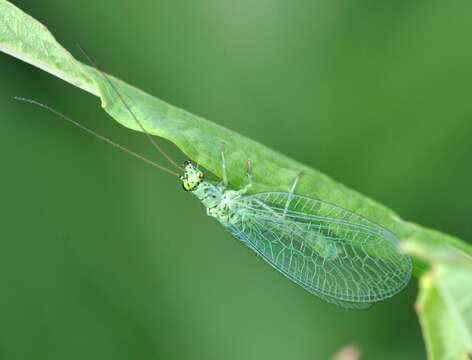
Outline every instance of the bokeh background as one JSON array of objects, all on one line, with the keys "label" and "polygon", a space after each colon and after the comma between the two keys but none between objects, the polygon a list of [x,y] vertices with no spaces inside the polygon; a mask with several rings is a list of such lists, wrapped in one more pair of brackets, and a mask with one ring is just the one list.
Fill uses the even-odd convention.
[{"label": "bokeh background", "polygon": [[[119,126],[100,109],[98,99],[16,59],[0,53],[0,202],[0,359],[272,359],[329,359],[340,348],[353,342],[361,348],[364,359],[423,359],[427,356],[413,307],[417,285],[415,279],[403,293],[364,312],[350,312],[325,304],[282,277],[224,231],[175,180],[77,130],[48,113],[12,100],[16,94],[44,101],[94,129],[143,154],[158,158],[142,135]],[[470,240],[472,233],[470,224],[472,132],[472,56],[470,19],[471,1],[409,1],[257,0],[148,1],[108,0],[98,1],[18,0],[12,2],[45,24],[65,47],[80,57],[74,43],[80,42],[107,71],[171,103],[254,138],[317,169],[396,210],[403,218]],[[179,161],[185,158],[170,144],[163,144]]]}]

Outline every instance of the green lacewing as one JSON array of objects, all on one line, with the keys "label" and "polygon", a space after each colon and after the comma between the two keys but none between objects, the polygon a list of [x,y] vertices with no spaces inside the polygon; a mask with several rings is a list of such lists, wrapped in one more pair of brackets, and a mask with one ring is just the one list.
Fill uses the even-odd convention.
[{"label": "green lacewing", "polygon": [[81,49],[90,62],[118,97],[131,116],[152,144],[178,171],[171,170],[132,151],[93,131],[54,109],[35,100],[20,98],[16,99],[42,107],[94,136],[163,171],[179,177],[185,190],[193,193],[204,205],[208,215],[212,216],[229,232],[261,257],[270,265],[291,280],[309,292],[328,302],[350,309],[366,309],[374,303],[390,297],[401,291],[410,281],[412,270],[412,262],[410,257],[398,251],[399,243],[398,237],[383,227],[353,212],[317,199],[301,196],[295,194],[299,176],[295,180],[289,192],[267,192],[245,195],[252,185],[251,163],[248,159],[248,184],[240,190],[229,189],[223,147],[221,153],[223,179],[218,185],[204,180],[204,173],[189,160],[181,167],[154,141],[107,75],[99,69],[95,62]]}]

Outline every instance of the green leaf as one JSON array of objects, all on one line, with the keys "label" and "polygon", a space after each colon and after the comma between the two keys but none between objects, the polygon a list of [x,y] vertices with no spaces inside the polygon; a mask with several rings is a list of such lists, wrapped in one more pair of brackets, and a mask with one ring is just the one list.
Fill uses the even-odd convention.
[{"label": "green leaf", "polygon": [[57,42],[46,27],[7,1],[0,0],[0,50],[48,72],[68,82],[93,94],[98,96],[99,94],[96,89],[96,85],[83,73],[80,64],[61,46]]},{"label": "green leaf", "polygon": [[422,276],[420,283],[420,292],[416,306],[427,347],[428,356],[429,360],[442,360],[471,359],[472,352],[472,261],[468,259],[457,260],[457,262],[447,262],[441,261],[433,266],[431,271]]},{"label": "green leaf", "polygon": [[[471,255],[472,250],[457,238],[404,221],[393,211],[369,198],[345,186],[314,169],[309,167],[240,134],[173,106],[115,78],[110,78],[129,104],[149,133],[165,138],[173,143],[190,158],[206,168],[217,176],[221,178],[221,166],[219,150],[221,143],[225,143],[229,179],[231,187],[240,188],[246,183],[245,162],[249,157],[254,163],[254,183],[253,192],[287,190],[295,177],[302,171],[303,175],[296,193],[330,202],[357,213],[390,230],[402,239],[433,246],[437,246],[446,243]],[[0,0],[0,50],[42,69],[100,98],[104,109],[117,121],[128,128],[139,130],[138,126],[120,100],[101,75],[91,68],[74,59],[70,53],[63,48],[43,25],[5,0]],[[415,273],[420,274],[424,269],[424,262],[417,260],[415,264]]]}]

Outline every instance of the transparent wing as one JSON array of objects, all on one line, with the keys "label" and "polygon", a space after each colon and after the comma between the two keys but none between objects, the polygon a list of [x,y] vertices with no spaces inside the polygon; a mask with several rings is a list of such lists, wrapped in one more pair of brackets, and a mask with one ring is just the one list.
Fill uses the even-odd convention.
[{"label": "transparent wing", "polygon": [[267,192],[241,198],[239,209],[230,224],[222,223],[229,231],[266,260],[273,267],[310,292],[327,301],[342,307],[360,309],[367,308],[373,303],[392,296],[400,291],[410,280],[412,268],[411,258],[398,252],[398,238],[387,230],[352,212],[319,200],[294,195],[291,201],[287,203],[289,194],[282,192]]}]

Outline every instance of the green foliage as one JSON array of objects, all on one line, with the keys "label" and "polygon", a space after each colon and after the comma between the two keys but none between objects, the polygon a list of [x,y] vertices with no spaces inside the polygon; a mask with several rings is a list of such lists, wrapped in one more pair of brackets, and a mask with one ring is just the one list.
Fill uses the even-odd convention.
[{"label": "green foliage", "polygon": [[[388,229],[400,237],[405,243],[405,250],[415,257],[415,272],[418,276],[423,274],[418,308],[431,359],[444,358],[443,354],[459,354],[464,355],[472,350],[471,339],[472,328],[471,319],[472,300],[469,294],[472,287],[470,257],[472,253],[471,247],[454,237],[404,221],[390,209],[348,188],[316,170],[306,166],[235,132],[175,107],[115,78],[111,79],[149,132],[172,142],[186,155],[215,174],[221,176],[220,168],[219,147],[222,142],[226,143],[227,162],[230,184],[235,187],[241,187],[245,181],[244,162],[250,157],[254,164],[254,192],[269,190],[287,190],[294,177],[302,170],[304,174],[297,193],[332,203],[355,212]],[[104,109],[117,121],[128,128],[139,130],[137,125],[101,76],[94,70],[78,61],[58,43],[44,26],[5,0],[0,0],[0,50],[42,69],[100,98]],[[426,266],[432,269],[425,273]]]},{"label": "green foliage", "polygon": [[438,251],[431,253],[430,249],[419,249],[413,245],[410,250],[427,259],[431,265],[431,270],[420,278],[420,291],[416,306],[426,343],[429,358],[433,360],[444,360],[469,359],[472,354],[472,266],[472,259],[467,255],[451,249],[444,251]]}]

